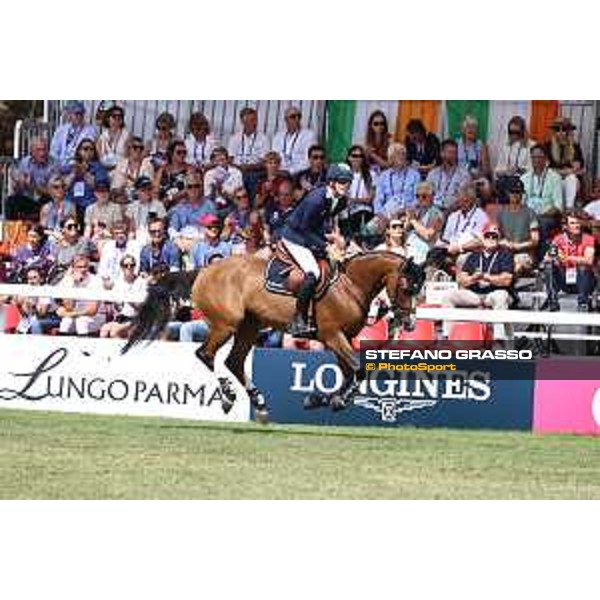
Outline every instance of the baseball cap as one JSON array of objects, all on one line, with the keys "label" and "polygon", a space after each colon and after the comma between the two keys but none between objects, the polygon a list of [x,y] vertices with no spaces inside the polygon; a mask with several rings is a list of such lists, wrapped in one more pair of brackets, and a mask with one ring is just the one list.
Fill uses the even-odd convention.
[{"label": "baseball cap", "polygon": [[109,190],[110,188],[110,182],[106,179],[102,178],[95,181],[94,189],[99,190]]},{"label": "baseball cap", "polygon": [[144,188],[151,187],[152,185],[152,180],[148,177],[144,175],[139,177],[138,177],[135,182],[134,187],[136,190]]},{"label": "baseball cap", "polygon": [[200,225],[205,227],[216,226],[220,226],[221,224],[220,220],[215,214],[209,213],[200,217],[199,221]]},{"label": "baseball cap", "polygon": [[82,101],[68,101],[64,108],[65,112],[73,114],[80,113],[82,114],[85,113],[85,107]]},{"label": "baseball cap", "polygon": [[499,236],[500,236],[500,230],[498,226],[494,223],[489,223],[483,228],[482,233],[485,237],[486,234],[492,233],[494,233]]}]

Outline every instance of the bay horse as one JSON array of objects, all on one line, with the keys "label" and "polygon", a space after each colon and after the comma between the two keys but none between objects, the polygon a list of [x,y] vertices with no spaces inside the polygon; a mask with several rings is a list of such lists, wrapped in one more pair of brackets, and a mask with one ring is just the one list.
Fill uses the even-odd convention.
[{"label": "bay horse", "polygon": [[[123,352],[145,339],[156,339],[170,319],[172,300],[189,297],[190,291],[193,305],[201,310],[210,327],[208,338],[195,354],[212,372],[217,351],[233,336],[234,344],[224,363],[246,390],[253,405],[258,420],[266,421],[268,412],[264,396],[244,375],[244,361],[256,342],[260,329],[270,327],[285,331],[295,311],[295,297],[271,293],[265,287],[264,274],[267,260],[254,255],[228,257],[196,272],[166,273],[148,288],[148,296],[141,306]],[[424,270],[409,259],[387,251],[369,251],[349,258],[340,263],[338,276],[314,306],[318,339],[337,357],[344,379],[341,390],[329,396],[314,392],[304,403],[307,408],[330,405],[333,410],[341,410],[349,405],[364,373],[360,372],[360,365],[350,341],[365,326],[371,301],[385,288],[388,294],[395,321],[409,328],[414,318],[414,300],[424,281]],[[233,405],[235,394],[227,377],[221,377],[222,407],[227,414]]]}]

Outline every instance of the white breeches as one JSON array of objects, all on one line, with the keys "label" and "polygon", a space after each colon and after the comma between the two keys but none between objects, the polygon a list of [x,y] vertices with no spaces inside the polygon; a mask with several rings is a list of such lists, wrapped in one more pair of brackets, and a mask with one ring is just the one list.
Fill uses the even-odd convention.
[{"label": "white breeches", "polygon": [[306,274],[312,273],[319,281],[320,271],[317,261],[311,251],[307,248],[301,245],[295,243],[282,237],[282,242],[284,246],[289,253],[300,266]]}]

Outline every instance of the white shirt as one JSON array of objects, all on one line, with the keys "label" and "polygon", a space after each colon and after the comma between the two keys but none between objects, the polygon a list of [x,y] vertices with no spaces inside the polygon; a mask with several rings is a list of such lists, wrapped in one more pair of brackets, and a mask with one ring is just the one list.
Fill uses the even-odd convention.
[{"label": "white shirt", "polygon": [[136,273],[139,268],[139,262],[140,246],[138,240],[128,240],[126,244],[123,248],[117,248],[115,240],[108,240],[102,247],[98,269],[98,274],[103,280],[107,279],[114,284],[122,279],[122,270],[120,266],[120,262],[125,255],[130,255],[135,259],[137,267],[136,268]]},{"label": "white shirt", "polygon": [[275,134],[272,149],[280,154],[282,159],[282,169],[286,170],[293,174],[309,167],[308,151],[311,146],[317,143],[317,136],[312,130],[306,129],[302,129],[290,134],[286,131],[281,131]]},{"label": "white shirt", "polygon": [[220,167],[213,167],[206,172],[204,178],[204,187],[205,193],[209,195],[212,194],[213,188],[216,183],[219,179],[223,178],[222,185],[222,190],[228,194],[233,194],[235,190],[243,186],[243,176],[241,171],[235,167],[230,165],[226,168]]},{"label": "white shirt", "polygon": [[228,145],[228,151],[233,163],[238,165],[253,164],[260,163],[264,156],[269,150],[269,139],[264,133],[258,132],[250,135],[246,135],[241,131],[230,137]]},{"label": "white shirt", "polygon": [[530,149],[536,143],[529,139],[525,145],[520,141],[509,144],[508,142],[503,145],[500,150],[495,170],[497,172],[503,172],[516,169],[526,171],[531,169],[531,164]]},{"label": "white shirt", "polygon": [[600,200],[596,200],[591,202],[584,207],[584,211],[591,216],[596,220],[600,220]]},{"label": "white shirt", "polygon": [[[104,286],[100,277],[91,273],[86,276],[81,282],[77,283],[74,280],[71,272],[67,272],[57,286],[60,289],[73,289],[73,288],[90,290],[91,291],[104,290]],[[74,300],[74,310],[79,311],[85,311],[92,304],[96,302],[96,300]],[[101,312],[100,307],[98,312]]]},{"label": "white shirt", "polygon": [[189,133],[184,140],[187,152],[186,158],[186,162],[194,166],[205,166],[210,164],[210,157],[211,153],[218,144],[217,138],[209,134],[203,142],[200,141],[195,138],[192,133]]},{"label": "white shirt", "polygon": [[449,214],[443,233],[441,240],[450,244],[461,244],[463,245],[480,237],[483,229],[489,220],[487,214],[480,208],[475,206],[465,213],[461,209],[456,210]]},{"label": "white shirt", "polygon": [[119,161],[125,159],[130,135],[126,128],[122,128],[115,136],[111,138],[110,130],[104,129],[98,139],[99,157],[102,164],[108,168],[112,168],[116,166]]},{"label": "white shirt", "polygon": [[[147,279],[138,276],[133,282],[129,283],[122,278],[116,281],[113,291],[125,294],[130,293],[145,293],[147,289]],[[134,304],[128,303],[124,303],[119,311],[121,315],[132,318],[136,315],[138,310]]]}]

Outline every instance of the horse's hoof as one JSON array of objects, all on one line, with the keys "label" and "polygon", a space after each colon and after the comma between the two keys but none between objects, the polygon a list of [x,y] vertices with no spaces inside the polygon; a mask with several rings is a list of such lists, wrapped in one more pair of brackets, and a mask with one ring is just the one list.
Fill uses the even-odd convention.
[{"label": "horse's hoof", "polygon": [[351,403],[351,402],[345,400],[340,396],[335,396],[330,400],[330,405],[333,412],[338,412],[343,410],[347,408]]},{"label": "horse's hoof", "polygon": [[328,401],[327,397],[323,394],[319,393],[313,393],[306,397],[303,402],[303,406],[305,410],[317,409],[328,405]]},{"label": "horse's hoof", "polygon": [[256,422],[265,425],[269,423],[269,413],[267,409],[265,408],[261,408],[263,409],[255,409],[255,418]]}]

